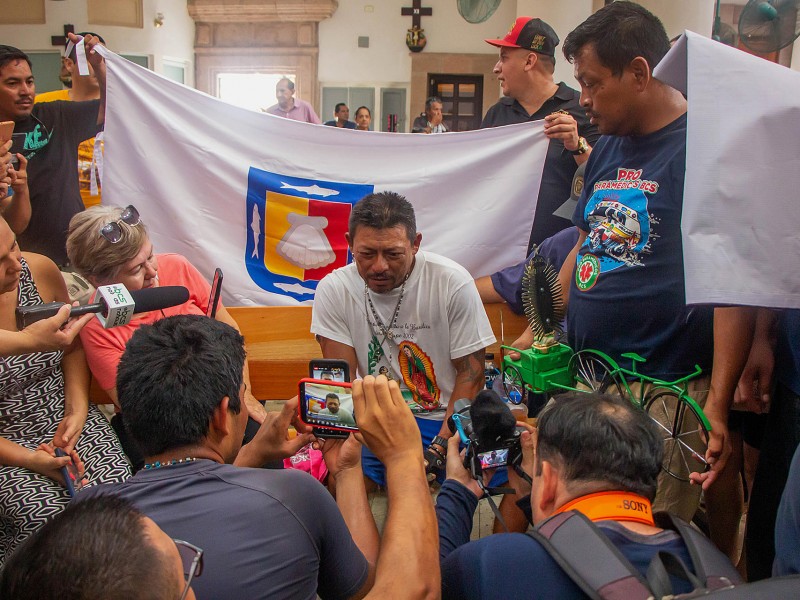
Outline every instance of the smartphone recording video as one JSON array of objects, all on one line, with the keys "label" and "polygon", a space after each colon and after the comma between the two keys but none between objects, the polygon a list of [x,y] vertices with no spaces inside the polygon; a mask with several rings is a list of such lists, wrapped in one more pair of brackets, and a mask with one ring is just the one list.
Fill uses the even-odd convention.
[{"label": "smartphone recording video", "polygon": [[312,359],[309,363],[309,377],[318,380],[324,380],[340,382],[345,382],[350,381],[349,370],[349,365],[347,361],[335,359]]},{"label": "smartphone recording video", "polygon": [[482,469],[487,469],[505,466],[506,467],[509,449],[507,448],[503,448],[480,453],[478,456]]},{"label": "smartphone recording video", "polygon": [[351,383],[311,379],[302,379],[299,385],[300,417],[303,422],[316,428],[343,431],[358,431],[354,415]]}]

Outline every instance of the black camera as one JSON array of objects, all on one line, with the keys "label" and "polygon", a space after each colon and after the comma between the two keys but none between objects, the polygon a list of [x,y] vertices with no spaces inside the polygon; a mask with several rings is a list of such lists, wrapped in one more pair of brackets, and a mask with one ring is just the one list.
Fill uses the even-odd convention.
[{"label": "black camera", "polygon": [[513,467],[521,463],[522,456],[520,434],[524,429],[517,426],[516,419],[497,393],[490,390],[482,390],[472,403],[466,399],[461,399],[455,402],[453,415],[448,419],[448,425],[452,432],[460,435],[462,441],[467,447],[464,465],[475,479],[481,481],[483,470],[503,466]]}]

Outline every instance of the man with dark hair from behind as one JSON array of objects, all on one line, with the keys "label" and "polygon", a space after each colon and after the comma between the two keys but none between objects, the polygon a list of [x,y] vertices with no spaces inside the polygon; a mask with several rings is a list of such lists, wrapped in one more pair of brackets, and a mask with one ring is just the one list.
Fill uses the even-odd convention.
[{"label": "man with dark hair from behind", "polygon": [[0,597],[10,600],[99,600],[110,598],[117,600],[174,600],[178,598],[195,599],[193,591],[189,588],[186,596],[181,596],[188,585],[184,577],[185,570],[178,547],[153,521],[142,514],[127,501],[113,496],[100,496],[69,506],[23,543],[11,556],[0,575]]},{"label": "man with dark hair from behind", "polygon": [[[202,316],[188,315],[167,318],[138,330],[128,344],[118,370],[118,390],[129,433],[140,446],[148,462],[143,470],[121,485],[97,486],[80,494],[79,499],[110,492],[128,499],[170,535],[204,548],[204,575],[193,584],[199,598],[363,598],[373,584],[376,563],[383,572],[373,597],[385,597],[410,572],[415,576],[400,589],[404,598],[430,598],[439,592],[439,572],[429,568],[436,560],[436,522],[424,472],[419,432],[395,382],[371,377],[353,383],[353,403],[360,426],[359,435],[385,464],[391,486],[384,544],[380,540],[366,494],[360,458],[362,448],[353,436],[344,441],[326,440],[323,445],[326,463],[337,482],[337,502],[311,475],[295,470],[270,470],[238,467],[259,466],[272,459],[289,457],[314,438],[306,432],[287,440],[290,421],[300,433],[311,429],[294,420],[297,413],[297,398],[287,401],[281,413],[270,413],[252,442],[240,447],[248,412],[242,410],[244,353],[243,338],[229,325]],[[404,518],[414,512],[415,524],[407,527]],[[402,559],[408,571],[394,568]]]},{"label": "man with dark hair from behind", "polygon": [[[297,399],[289,400],[281,413],[270,413],[251,443],[240,446],[248,416],[243,407],[244,339],[234,329],[224,323],[194,314],[166,318],[138,330],[129,342],[118,368],[117,388],[129,435],[140,447],[147,463],[134,477],[118,485],[98,486],[80,497],[112,492],[129,500],[170,535],[196,544],[205,549],[206,573],[194,586],[199,597],[277,598],[361,597],[372,584],[379,539],[366,497],[360,463],[353,477],[332,457],[327,466],[336,476],[341,512],[327,490],[308,474],[294,470],[254,469],[267,461],[289,457],[313,438],[307,432],[288,441],[288,427],[297,412]],[[294,423],[300,433],[309,430],[298,423]]]},{"label": "man with dark hair from behind", "polygon": [[[652,558],[661,550],[676,554],[692,570],[693,564],[683,540],[673,531],[661,528],[654,522],[651,506],[661,465],[663,443],[658,427],[648,415],[623,398],[592,393],[573,393],[559,397],[540,414],[535,435],[531,426],[522,435],[523,456],[522,469],[532,477],[532,484],[526,484],[509,469],[510,482],[521,498],[530,493],[529,504],[533,525],[539,525],[553,515],[572,510],[582,513],[597,525],[610,542],[644,575]],[[535,538],[520,534],[496,534],[473,542],[469,541],[474,511],[482,492],[463,465],[458,454],[458,441],[451,439],[446,480],[437,499],[443,591],[443,598],[578,598],[584,597],[581,590]],[[702,550],[725,562],[725,557],[705,539]],[[691,585],[674,580],[676,594],[690,591]],[[734,567],[729,564],[732,581],[739,581]],[[508,557],[514,557],[513,569],[508,568]]]}]

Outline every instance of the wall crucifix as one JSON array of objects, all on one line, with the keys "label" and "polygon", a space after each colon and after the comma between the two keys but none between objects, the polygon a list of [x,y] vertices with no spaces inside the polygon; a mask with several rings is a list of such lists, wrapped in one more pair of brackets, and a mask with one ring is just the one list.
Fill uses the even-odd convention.
[{"label": "wall crucifix", "polygon": [[432,8],[428,7],[421,7],[422,1],[420,0],[412,0],[412,7],[401,7],[401,16],[412,16],[412,28],[419,29],[421,28],[421,16],[432,16]]}]

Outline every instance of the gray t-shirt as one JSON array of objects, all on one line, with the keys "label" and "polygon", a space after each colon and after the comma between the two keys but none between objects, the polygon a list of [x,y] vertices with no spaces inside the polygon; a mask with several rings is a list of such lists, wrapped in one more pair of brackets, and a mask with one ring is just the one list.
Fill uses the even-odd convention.
[{"label": "gray t-shirt", "polygon": [[354,542],[333,498],[321,484],[308,474],[294,470],[270,470],[235,467],[206,460],[198,461],[139,472],[125,483],[93,486],[79,493],[76,501],[100,494],[114,494],[129,500],[171,537],[191,542],[205,550],[203,575],[191,582],[198,600],[227,598],[254,599],[284,599],[348,598],[360,589],[367,577],[368,563]]}]

